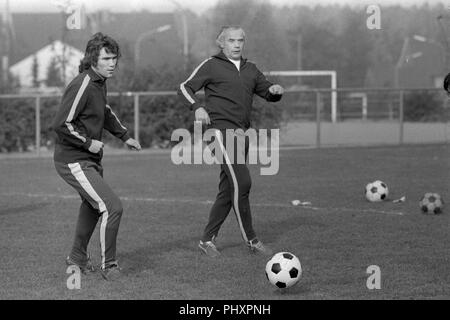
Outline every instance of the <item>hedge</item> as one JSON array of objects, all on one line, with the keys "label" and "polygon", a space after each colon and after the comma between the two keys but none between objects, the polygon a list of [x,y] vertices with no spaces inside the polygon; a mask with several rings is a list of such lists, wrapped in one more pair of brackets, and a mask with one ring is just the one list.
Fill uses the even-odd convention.
[{"label": "hedge", "polygon": [[[139,139],[143,148],[155,147],[162,148],[167,148],[175,144],[169,140],[174,129],[183,128],[193,131],[194,117],[193,113],[183,104],[178,96],[140,96],[139,101],[140,114]],[[0,152],[12,152],[34,150],[35,146],[35,100],[31,98],[21,98],[11,99],[0,99]],[[253,108],[252,123],[254,128],[278,128],[282,117],[280,107],[275,104],[270,104],[257,98]],[[51,128],[52,120],[59,107],[60,98],[41,98],[41,146],[45,146],[50,149],[54,146],[55,134]],[[123,124],[129,129],[130,134],[134,137],[134,102],[132,97],[124,95],[109,97],[109,104]],[[123,147],[123,143],[105,131],[103,140],[106,144],[116,147]]]}]

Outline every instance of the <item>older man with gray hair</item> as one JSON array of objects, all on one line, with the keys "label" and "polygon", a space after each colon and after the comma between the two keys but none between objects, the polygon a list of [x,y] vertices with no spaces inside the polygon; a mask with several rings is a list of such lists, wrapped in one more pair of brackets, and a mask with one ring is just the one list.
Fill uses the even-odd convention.
[{"label": "older man with gray hair", "polygon": [[[210,212],[209,219],[198,246],[207,256],[216,257],[220,255],[215,243],[219,230],[233,207],[242,236],[250,251],[267,255],[271,255],[272,251],[258,239],[252,225],[252,220],[249,201],[249,196],[251,185],[251,177],[246,163],[239,163],[238,159],[247,159],[249,140],[246,135],[244,140],[234,136],[234,143],[227,144],[225,131],[229,129],[246,131],[250,126],[253,95],[256,94],[268,101],[275,102],[280,100],[284,91],[280,85],[270,83],[253,63],[242,57],[243,50],[246,37],[243,29],[239,26],[224,26],[215,40],[220,49],[219,53],[203,61],[192,73],[187,80],[180,85],[179,94],[187,105],[195,112],[195,119],[216,130],[215,138],[223,151],[223,159],[220,159],[221,167],[219,187],[219,191]],[[205,92],[205,104],[201,103],[194,93],[203,88]],[[233,145],[233,150],[225,149],[228,145]],[[244,157],[237,152],[245,152]]]}]

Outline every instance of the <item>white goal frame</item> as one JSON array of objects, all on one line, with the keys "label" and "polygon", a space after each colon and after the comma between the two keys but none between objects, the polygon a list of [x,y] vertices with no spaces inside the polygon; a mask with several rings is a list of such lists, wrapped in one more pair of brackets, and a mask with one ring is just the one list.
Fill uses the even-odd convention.
[{"label": "white goal frame", "polygon": [[337,119],[337,72],[333,70],[293,70],[291,71],[273,71],[263,72],[267,76],[286,76],[290,77],[295,76],[293,77],[300,76],[330,76],[331,80],[331,119],[334,124]]}]

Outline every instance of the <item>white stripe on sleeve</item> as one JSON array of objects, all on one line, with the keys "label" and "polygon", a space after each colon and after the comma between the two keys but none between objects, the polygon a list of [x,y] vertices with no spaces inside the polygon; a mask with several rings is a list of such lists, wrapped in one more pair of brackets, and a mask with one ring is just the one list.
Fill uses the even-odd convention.
[{"label": "white stripe on sleeve", "polygon": [[182,93],[187,100],[192,104],[196,103],[195,102],[195,101],[190,95],[185,88],[185,84],[193,78],[201,67],[208,61],[212,59],[213,58],[209,58],[205,60],[192,72],[192,73],[188,79],[182,83],[181,82],[180,88]]},{"label": "white stripe on sleeve", "polygon": [[127,130],[127,128],[122,125],[122,124],[116,115],[113,111],[111,107],[107,104],[106,106],[110,111],[112,115],[116,118],[116,120],[118,123],[122,128],[122,129]]},{"label": "white stripe on sleeve", "polygon": [[86,139],[77,132],[76,132],[71,123],[73,119],[75,112],[75,111],[78,106],[80,100],[90,80],[90,79],[89,75],[86,75],[79,89],[73,102],[67,118],[65,122],[65,124],[67,127],[70,133],[79,139],[84,143],[86,142]]}]

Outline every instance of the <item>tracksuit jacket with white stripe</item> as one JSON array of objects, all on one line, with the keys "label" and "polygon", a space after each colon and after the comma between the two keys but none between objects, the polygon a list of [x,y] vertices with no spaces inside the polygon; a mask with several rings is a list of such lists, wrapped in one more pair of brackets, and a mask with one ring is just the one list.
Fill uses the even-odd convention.
[{"label": "tracksuit jacket with white stripe", "polygon": [[[272,85],[258,69],[255,64],[241,57],[240,70],[221,52],[204,61],[198,66],[187,80],[181,84],[178,93],[193,111],[203,106],[208,113],[211,121],[211,127],[221,130],[226,129],[234,129],[241,128],[247,130],[251,124],[251,112],[253,99],[253,95],[256,94],[268,101],[275,102],[281,99],[282,95],[272,95],[268,90]],[[194,93],[204,87],[205,95],[205,104],[201,103]]]},{"label": "tracksuit jacket with white stripe", "polygon": [[62,99],[60,107],[54,119],[52,127],[57,135],[54,156],[54,160],[58,162],[71,163],[86,160],[100,163],[103,154],[102,149],[99,153],[93,154],[87,149],[90,147],[92,139],[101,141],[103,128],[107,130],[117,137],[124,141],[130,138],[125,127],[120,122],[107,103],[107,91],[104,77],[99,76],[91,67],[81,73],[73,79],[66,89]]}]

